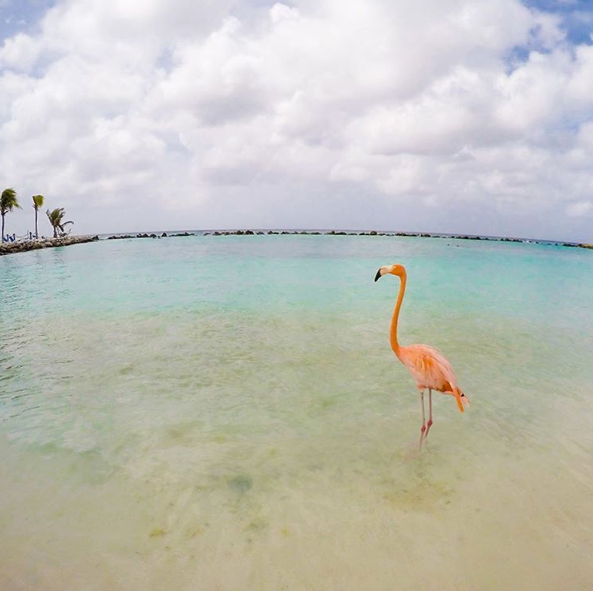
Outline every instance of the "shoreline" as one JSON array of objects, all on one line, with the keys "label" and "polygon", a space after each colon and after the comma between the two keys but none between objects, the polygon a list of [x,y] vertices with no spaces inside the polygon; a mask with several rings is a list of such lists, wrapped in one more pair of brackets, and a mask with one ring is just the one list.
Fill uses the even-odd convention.
[{"label": "shoreline", "polygon": [[0,256],[49,248],[68,246],[75,244],[94,242],[99,240],[98,236],[76,236],[69,237],[34,240],[29,240],[20,242],[0,243]]},{"label": "shoreline", "polygon": [[411,232],[386,232],[376,231],[352,232],[331,230],[327,231],[301,230],[248,230],[218,230],[169,233],[165,232],[153,233],[115,234],[111,235],[79,236],[26,241],[0,244],[0,256],[48,248],[60,247],[106,240],[125,240],[145,238],[156,239],[174,237],[205,236],[248,236],[291,235],[332,236],[405,237],[447,239],[452,240],[467,240],[555,245],[563,247],[593,249],[593,244],[549,241],[538,239],[527,239],[458,234],[442,234]]}]

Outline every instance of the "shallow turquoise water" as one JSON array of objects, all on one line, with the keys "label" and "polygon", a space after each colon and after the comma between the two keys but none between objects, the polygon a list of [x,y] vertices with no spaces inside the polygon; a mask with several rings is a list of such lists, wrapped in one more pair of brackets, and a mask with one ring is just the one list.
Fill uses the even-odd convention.
[{"label": "shallow turquoise water", "polygon": [[[590,251],[538,245],[385,237],[267,236],[199,237],[105,242],[0,257],[0,589],[11,589],[388,590],[592,589],[593,583],[593,415],[593,255]],[[377,267],[398,262],[407,266],[409,279],[400,325],[402,343],[425,342],[437,347],[448,357],[473,405],[462,417],[451,397],[438,396],[428,450],[418,457],[413,454],[421,420],[415,384],[389,348],[388,329],[398,284],[394,276],[372,283]]]}]

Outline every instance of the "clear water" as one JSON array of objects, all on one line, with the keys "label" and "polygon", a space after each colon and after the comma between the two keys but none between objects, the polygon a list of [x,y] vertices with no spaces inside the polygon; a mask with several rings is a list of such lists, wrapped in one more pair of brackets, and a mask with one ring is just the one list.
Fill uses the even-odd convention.
[{"label": "clear water", "polygon": [[[552,246],[386,237],[262,236],[198,237],[104,242],[0,257],[0,589],[89,590],[400,590],[591,590],[593,582],[593,252]],[[419,456],[413,455],[420,425],[420,406],[414,383],[389,348],[388,327],[398,285],[394,276],[372,283],[378,266],[398,262],[408,266],[409,284],[400,326],[402,343],[425,342],[437,347],[450,359],[473,407],[462,417],[451,397],[438,396],[428,449]]]}]

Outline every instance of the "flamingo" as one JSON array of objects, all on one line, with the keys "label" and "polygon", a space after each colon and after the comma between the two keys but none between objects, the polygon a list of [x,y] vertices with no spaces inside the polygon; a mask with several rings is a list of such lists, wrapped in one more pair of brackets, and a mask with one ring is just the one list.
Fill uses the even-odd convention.
[{"label": "flamingo", "polygon": [[[437,350],[427,345],[421,344],[416,344],[408,346],[400,346],[397,337],[397,324],[406,286],[407,274],[404,266],[397,264],[382,267],[377,271],[375,282],[384,275],[391,274],[400,277],[400,288],[391,323],[390,336],[391,347],[399,360],[409,371],[415,379],[420,393],[422,412],[422,423],[419,444],[420,450],[433,424],[432,411],[432,389],[455,397],[461,414],[469,404],[468,398],[458,387],[456,377],[448,360]],[[429,393],[429,421],[425,421],[424,393],[427,388]]]}]

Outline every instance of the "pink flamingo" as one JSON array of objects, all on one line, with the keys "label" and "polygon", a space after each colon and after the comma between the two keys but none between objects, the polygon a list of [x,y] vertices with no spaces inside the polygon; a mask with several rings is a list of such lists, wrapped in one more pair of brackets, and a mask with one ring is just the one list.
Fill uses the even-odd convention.
[{"label": "pink flamingo", "polygon": [[[446,358],[434,348],[423,344],[417,344],[404,347],[399,345],[397,338],[397,325],[406,285],[407,274],[405,268],[401,265],[381,266],[375,277],[375,282],[387,273],[400,277],[400,288],[391,323],[390,340],[392,349],[398,358],[407,368],[415,379],[420,393],[422,412],[422,421],[419,448],[427,437],[433,423],[432,416],[432,390],[455,396],[459,410],[463,413],[469,401],[465,394],[459,389],[452,367]],[[425,417],[424,394],[426,388],[429,392],[429,419],[427,423]]]}]

